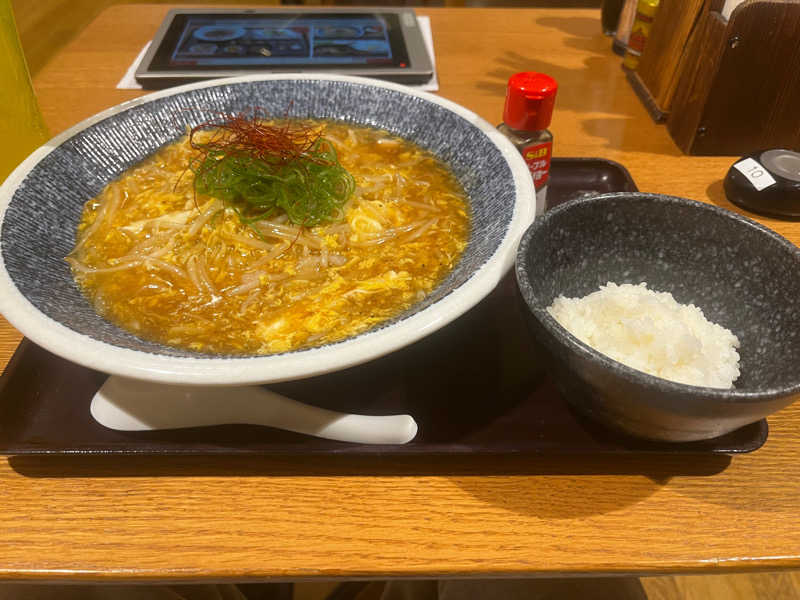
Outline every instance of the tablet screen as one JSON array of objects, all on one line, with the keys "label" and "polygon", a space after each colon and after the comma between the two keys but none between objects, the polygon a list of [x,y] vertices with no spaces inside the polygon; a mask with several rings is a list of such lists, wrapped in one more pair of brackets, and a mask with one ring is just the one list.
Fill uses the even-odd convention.
[{"label": "tablet screen", "polygon": [[326,13],[322,14],[294,13],[258,13],[239,15],[199,14],[180,14],[175,17],[153,59],[150,69],[160,71],[186,71],[195,68],[205,70],[254,69],[309,66],[320,68],[408,67],[409,60],[396,14],[360,13]]}]

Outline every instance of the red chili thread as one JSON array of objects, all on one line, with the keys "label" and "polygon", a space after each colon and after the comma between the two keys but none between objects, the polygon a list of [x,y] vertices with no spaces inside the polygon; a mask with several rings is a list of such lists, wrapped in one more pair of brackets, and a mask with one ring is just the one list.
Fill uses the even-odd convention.
[{"label": "red chili thread", "polygon": [[[260,108],[254,108],[249,111],[232,114],[220,113],[221,119],[207,121],[193,127],[189,135],[190,145],[205,157],[212,152],[219,152],[226,155],[245,155],[273,164],[285,164],[303,158],[320,162],[320,158],[307,155],[321,136],[321,131],[313,125],[306,125],[298,121],[283,120],[280,124],[270,124],[266,122],[268,114]],[[195,141],[195,136],[200,132],[209,129],[216,131],[209,141],[201,143]]]}]

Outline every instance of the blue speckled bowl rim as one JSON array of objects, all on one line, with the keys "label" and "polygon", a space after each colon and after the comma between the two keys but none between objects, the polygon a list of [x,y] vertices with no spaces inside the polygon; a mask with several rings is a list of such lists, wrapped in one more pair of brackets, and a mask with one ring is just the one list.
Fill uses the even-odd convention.
[{"label": "blue speckled bowl rim", "polygon": [[411,343],[440,328],[468,310],[489,293],[513,264],[517,244],[521,234],[534,217],[535,199],[529,173],[523,160],[512,144],[491,125],[470,111],[446,99],[390,82],[350,76],[313,74],[267,74],[229,78],[185,85],[140,97],[104,111],[76,125],[53,139],[28,157],[6,180],[0,190],[0,227],[14,193],[29,172],[54,149],[82,131],[118,113],[159,99],[197,89],[257,81],[282,79],[338,81],[393,90],[431,102],[453,113],[481,131],[499,151],[512,176],[514,192],[513,213],[500,243],[493,254],[461,285],[435,303],[397,323],[327,346],[289,353],[256,357],[174,357],[121,348],[76,332],[45,315],[23,296],[13,283],[0,256],[0,290],[8,291],[0,299],[0,308],[10,323],[33,341],[51,351],[78,364],[113,374],[167,383],[202,385],[239,385],[282,381],[326,373],[373,359]]},{"label": "blue speckled bowl rim", "polygon": [[515,270],[520,289],[527,305],[537,320],[551,333],[558,343],[564,344],[568,350],[595,364],[614,371],[618,376],[647,390],[671,391],[689,403],[698,398],[712,398],[718,401],[736,403],[761,401],[767,399],[776,399],[800,392],[800,381],[793,385],[756,391],[714,388],[684,384],[657,377],[632,368],[601,353],[578,339],[564,328],[548,313],[544,304],[532,291],[531,281],[527,273],[526,265],[536,254],[532,247],[535,235],[552,221],[556,221],[566,214],[588,204],[598,204],[622,198],[695,207],[698,211],[712,213],[733,221],[744,227],[753,228],[771,242],[778,245],[795,258],[800,270],[800,249],[778,233],[742,215],[711,204],[674,196],[636,192],[618,192],[578,198],[559,205],[534,221],[523,234],[518,247]]}]

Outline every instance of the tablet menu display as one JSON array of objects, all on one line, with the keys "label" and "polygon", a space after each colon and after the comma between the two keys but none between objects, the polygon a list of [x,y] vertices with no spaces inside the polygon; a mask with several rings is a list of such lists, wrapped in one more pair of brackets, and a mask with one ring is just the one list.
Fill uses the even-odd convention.
[{"label": "tablet menu display", "polygon": [[178,15],[172,22],[151,64],[151,69],[168,71],[201,68],[205,70],[226,69],[254,69],[308,66],[316,68],[339,68],[371,66],[385,66],[403,69],[408,66],[408,56],[396,14],[348,13],[309,14],[305,13],[286,13],[264,14],[237,15],[199,14]]}]

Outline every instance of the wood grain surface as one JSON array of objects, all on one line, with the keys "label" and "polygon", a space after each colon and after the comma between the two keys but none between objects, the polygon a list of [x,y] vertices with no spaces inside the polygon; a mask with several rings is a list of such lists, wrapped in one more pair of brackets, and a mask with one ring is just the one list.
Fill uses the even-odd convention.
[{"label": "wood grain surface", "polygon": [[[303,461],[295,459],[159,457],[13,457],[0,460],[0,579],[153,581],[297,579],[324,577],[547,575],[582,573],[629,573],[720,572],[800,566],[800,462],[800,407],[789,407],[770,419],[770,440],[756,453],[733,458],[652,456],[494,459],[488,458],[357,459],[332,456]],[[626,83],[609,39],[601,36],[597,9],[418,9],[431,17],[442,95],[466,106],[491,122],[500,121],[507,76],[524,69],[549,73],[561,83],[553,125],[556,156],[601,156],[627,165],[642,190],[674,194],[726,206],[721,183],[732,157],[683,157],[662,127],[653,124]],[[141,94],[113,88],[163,18],[167,6],[117,6],[106,11],[40,71],[35,81],[47,122],[54,134],[105,108]],[[20,336],[3,322],[0,326],[0,355],[4,365]],[[758,219],[796,242],[800,240],[800,223]]]},{"label": "wood grain surface", "polygon": [[687,2],[661,2],[659,6],[636,72],[661,113],[669,113],[680,72],[680,67],[685,60],[684,51],[689,37],[697,22],[705,0],[691,0]]},{"label": "wood grain surface", "polygon": [[[791,0],[778,0],[766,3],[754,2],[742,4],[727,21],[707,3],[687,44],[684,61],[667,126],[678,146],[691,154],[708,155],[722,152],[746,154],[756,149],[783,148],[796,149],[800,143],[800,122],[797,118],[797,107],[800,103],[800,71],[790,67],[800,62],[800,46],[797,41],[800,30],[800,4]],[[747,86],[742,86],[742,73],[750,73]]]}]

